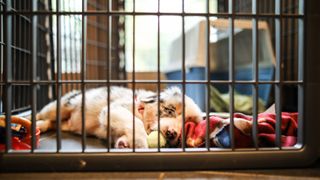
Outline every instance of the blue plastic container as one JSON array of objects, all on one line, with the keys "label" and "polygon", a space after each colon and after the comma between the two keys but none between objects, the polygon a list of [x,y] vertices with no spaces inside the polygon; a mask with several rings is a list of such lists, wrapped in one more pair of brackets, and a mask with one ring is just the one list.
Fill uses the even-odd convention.
[{"label": "blue plastic container", "polygon": [[[186,94],[194,100],[199,106],[203,112],[205,110],[206,100],[205,101],[206,93],[206,84],[186,84]],[[194,67],[187,69],[186,74],[186,80],[206,80],[205,67]],[[235,70],[235,80],[247,80],[249,81],[253,79],[252,72],[252,67],[243,68]],[[273,80],[274,74],[274,67],[272,66],[267,67],[259,68],[259,81],[268,81]],[[259,97],[267,103],[268,103],[270,94],[272,88],[272,84],[267,84],[259,86]],[[241,85],[237,84],[239,85],[235,85],[235,90],[241,94],[252,95],[252,85]],[[212,80],[229,80],[228,72],[215,72],[210,75]],[[167,79],[172,80],[182,80],[182,72],[179,70],[175,71],[167,72],[166,75]],[[214,86],[222,93],[228,93],[228,85],[216,84]],[[168,86],[177,86],[172,84]]]}]

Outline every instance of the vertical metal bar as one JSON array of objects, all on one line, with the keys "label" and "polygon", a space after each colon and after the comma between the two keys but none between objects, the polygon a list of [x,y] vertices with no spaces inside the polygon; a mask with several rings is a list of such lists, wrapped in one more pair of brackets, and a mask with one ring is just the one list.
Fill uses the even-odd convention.
[{"label": "vertical metal bar", "polygon": [[160,0],[158,0],[158,14],[157,18],[158,22],[157,27],[157,83],[157,93],[158,91],[157,98],[158,98],[157,101],[157,119],[158,127],[157,125],[158,135],[158,140],[157,138],[158,144],[158,152],[160,152],[160,93],[161,89],[160,82]]},{"label": "vertical metal bar", "polygon": [[[304,103],[305,105],[304,96],[304,85],[305,87],[304,80],[304,49],[305,45],[304,40],[305,36],[304,29],[305,26],[304,21],[304,17],[302,18],[298,19],[298,81],[302,81],[303,83],[298,85],[298,135],[298,144],[303,145],[303,141],[304,137],[303,135],[304,127]],[[305,7],[304,4],[304,0],[299,0],[299,15],[303,15],[304,16],[304,11]]]},{"label": "vertical metal bar", "polygon": [[[4,38],[5,36],[6,51],[5,55],[4,68],[4,80],[5,84],[4,101],[4,108],[6,116],[5,115],[6,129],[6,137],[5,141],[6,145],[5,149],[5,153],[9,152],[12,146],[11,137],[11,120],[12,100],[12,83],[11,85],[12,77],[12,48],[11,50],[12,42],[12,15],[8,14],[5,14],[5,22],[4,22],[6,29],[5,27],[6,32]],[[7,13],[7,12],[11,11],[11,6],[12,4],[11,0],[7,0],[6,3],[6,8],[5,12]]]},{"label": "vertical metal bar", "polygon": [[[6,29],[2,28],[0,31],[0,70],[2,73],[3,69],[3,63],[4,59],[3,54],[3,47],[4,45],[3,34],[5,30]],[[3,13],[1,13],[0,16],[0,27],[5,27],[4,26],[3,21]],[[0,12],[4,12],[4,8],[3,5],[4,7],[2,0],[1,0],[0,7]],[[1,102],[0,104],[0,111],[2,114],[3,110],[3,106]],[[3,95],[3,86],[0,86],[0,94]],[[3,76],[0,77],[0,82],[3,83]],[[3,103],[3,98],[1,95],[0,99],[1,97],[1,99]]]},{"label": "vertical metal bar", "polygon": [[[80,52],[80,45],[78,44],[81,44],[81,36],[79,32],[79,29],[77,29],[76,33],[77,35],[75,40],[76,42],[76,54],[75,58],[76,60],[75,59],[77,66],[76,64],[77,73],[81,74],[81,66],[80,68],[81,64],[80,66],[77,65],[82,63],[80,61],[81,57],[81,56],[79,52]],[[75,23],[76,27],[79,27],[82,21],[80,14],[79,16],[76,16],[76,21]],[[77,89],[80,89],[81,84],[77,84]],[[78,78],[79,79],[81,79],[80,74]]]},{"label": "vertical metal bar", "polygon": [[210,74],[210,35],[210,17],[209,12],[210,14],[210,9],[209,0],[207,0],[206,3],[207,14],[206,19],[206,55],[207,67],[206,71],[207,77],[207,87],[206,100],[207,98],[206,105],[206,142],[206,147],[209,152],[210,149],[210,126],[209,121],[210,103],[210,79],[211,81]]},{"label": "vertical metal bar", "polygon": [[229,88],[230,104],[229,108],[230,118],[230,124],[229,128],[230,138],[231,149],[233,150],[235,148],[234,145],[234,117],[233,119],[234,113],[234,80],[235,73],[234,54],[234,17],[235,19],[234,10],[234,0],[229,0],[228,3],[228,12],[231,16],[227,19],[229,19],[229,64]]},{"label": "vertical metal bar", "polygon": [[[22,15],[19,15],[18,17],[22,23],[22,25],[20,24],[20,28],[21,28],[19,31],[21,32],[20,36],[21,40],[23,36],[23,40],[20,46],[22,49],[26,49],[30,50],[32,48],[28,47],[28,44],[30,44],[30,37],[29,35],[31,28],[32,30],[31,23],[24,19]],[[19,70],[21,69],[22,71],[22,67],[27,67],[28,65],[28,61],[30,62],[31,60],[29,55],[24,59],[22,59],[22,54],[24,54],[20,51],[17,52],[20,52],[16,54],[17,58],[18,63],[17,63]],[[20,102],[18,106],[15,106],[17,107],[15,108],[24,106],[27,101],[27,97],[25,96],[24,96],[20,99],[19,97]],[[17,88],[18,93],[16,94],[20,94],[20,92],[27,92],[28,87],[24,86],[21,86]],[[29,74],[28,69],[27,70],[27,71],[23,71],[21,79],[27,78]],[[22,1],[21,10],[26,10],[27,8],[27,3],[26,1]],[[15,76],[18,77],[18,75],[17,74],[13,72],[14,74],[14,80],[17,79]],[[25,31],[22,30],[21,26],[22,27],[27,27]],[[17,2],[16,2],[17,4],[19,3]],[[31,9],[30,7],[29,11]],[[28,3],[31,4],[33,3]]]},{"label": "vertical metal bar", "polygon": [[[32,90],[31,89],[32,94],[31,107],[32,112],[31,116],[32,126],[31,132],[32,136],[32,147],[31,152],[34,152],[34,150],[37,146],[36,145],[36,120],[37,100],[37,53],[38,52],[37,45],[37,29],[38,19],[37,15],[33,15],[32,18],[32,54],[31,73],[31,77],[30,82]],[[37,11],[37,1],[32,1],[32,11]]]},{"label": "vertical metal bar", "polygon": [[[283,79],[287,80],[290,78],[290,74],[294,74],[289,71],[292,70],[292,63],[290,55],[287,55],[290,53],[283,53],[283,54],[282,58],[286,61],[283,61]],[[288,30],[289,22],[287,18],[283,23],[283,32],[287,32],[284,34],[283,35],[283,47],[282,47],[284,51],[288,51],[288,47],[291,45],[288,43],[290,39],[290,35],[289,37],[290,32],[288,32]],[[288,13],[289,11],[288,4],[287,0],[283,0],[280,5],[284,7],[284,13]],[[279,11],[282,12],[282,11],[283,10]],[[290,71],[293,72],[295,71]],[[282,19],[281,20],[282,22]]]},{"label": "vertical metal bar", "polygon": [[[50,53],[49,57],[47,57],[49,64],[50,62],[49,68],[51,69],[50,74],[51,78],[50,79],[54,80],[56,78],[55,71],[55,62],[54,51],[55,47],[54,47],[53,32],[53,16],[51,13],[49,16],[49,27],[51,27],[50,31],[49,32],[49,40],[50,46],[52,46],[53,48],[50,48]],[[56,99],[56,90],[52,84],[50,84],[49,87],[48,87],[52,95],[53,95],[52,98]],[[49,8],[49,12],[53,13],[53,7],[52,9],[53,4],[52,0],[48,0]]]},{"label": "vertical metal bar", "polygon": [[86,32],[87,34],[86,27],[87,22],[86,19],[87,18],[84,14],[87,8],[87,2],[86,0],[82,0],[82,24],[81,28],[82,32],[81,45],[82,43],[81,60],[81,82],[82,100],[81,112],[82,128],[82,152],[85,152],[86,146],[86,133],[85,129],[86,125],[85,120],[86,122],[85,115],[85,109],[86,111],[85,104],[86,97],[85,90],[86,86],[84,80],[85,82],[86,72]]},{"label": "vertical metal bar", "polygon": [[[13,31],[11,34],[11,56],[12,61],[11,64],[11,73],[12,79],[16,79],[13,69],[13,65],[17,65],[17,54],[18,54],[16,49],[12,47],[14,47],[18,45],[17,40],[17,38],[21,38],[21,32],[20,30],[18,34],[17,31],[18,31],[17,29],[18,23],[20,27],[21,26],[21,22],[18,14],[14,13],[13,17],[12,15],[11,18],[11,30]],[[11,108],[13,109],[17,108],[15,106],[20,104],[21,99],[15,100],[13,97],[12,99],[12,103]],[[14,1],[11,1],[11,8],[12,10],[16,8],[17,7],[16,3],[18,2]],[[17,86],[12,86],[12,94],[15,95],[16,95],[17,90]]]},{"label": "vertical metal bar", "polygon": [[[135,79],[135,39],[136,41],[135,34],[135,22],[136,24],[135,20],[136,16],[134,14],[133,17],[133,53],[132,51],[133,58],[133,62],[132,79],[132,87],[133,95],[132,99],[133,103],[133,112],[135,112],[135,86],[136,88]],[[133,117],[133,152],[135,152],[135,114]],[[135,13],[135,0],[133,0],[133,13]]]},{"label": "vertical metal bar", "polygon": [[[64,76],[63,75],[63,80],[69,80],[68,63],[68,58],[67,53],[68,55],[67,46],[67,32],[66,25],[67,27],[67,22],[66,22],[69,17],[68,15],[64,15],[62,19],[63,20],[63,24],[62,22],[64,28],[62,28],[63,48],[63,56],[64,68],[64,72],[62,72]],[[63,11],[67,11],[67,8],[66,1],[63,1],[62,5],[63,5],[62,9]],[[64,88],[63,86],[64,91],[68,92],[70,84],[64,84]]]},{"label": "vertical metal bar", "polygon": [[[253,115],[252,134],[252,135],[254,146],[257,150],[258,148],[258,140],[257,136],[258,132],[257,133],[258,106],[258,92],[259,84],[258,85],[259,78],[258,76],[259,72],[259,51],[258,53],[259,47],[259,43],[258,36],[259,38],[258,25],[258,20],[256,15],[256,18],[252,18],[252,55],[253,67],[252,65],[254,82],[253,89]],[[258,14],[257,10],[258,4],[258,0],[252,0],[252,12],[253,16]]]},{"label": "vertical metal bar", "polygon": [[[70,50],[69,54],[70,62],[70,75],[72,80],[73,80],[77,79],[75,77],[75,73],[76,73],[74,68],[74,64],[73,53],[74,53],[73,48],[74,48],[72,44],[73,44],[73,38],[71,37],[75,36],[72,34],[76,31],[73,31],[72,23],[71,22],[73,21],[74,17],[73,18],[70,14],[68,17],[69,17],[69,23],[68,21],[69,27],[69,44]],[[69,10],[70,12],[71,10],[71,2],[70,0],[68,4]],[[74,89],[74,85],[73,83],[70,85],[72,90]]]},{"label": "vertical metal bar", "polygon": [[182,150],[185,151],[186,144],[185,144],[186,139],[185,128],[185,105],[186,83],[186,75],[185,58],[185,46],[186,48],[185,41],[185,10],[184,5],[185,7],[185,2],[186,1],[182,0],[182,47],[183,45],[182,50],[182,139],[181,143],[182,147]]},{"label": "vertical metal bar", "polygon": [[[76,33],[77,31],[75,27],[77,26],[78,22],[78,17],[80,16],[75,16],[74,19],[73,28],[74,26],[75,32],[73,35],[75,37],[73,38],[74,44],[74,61],[75,75],[75,79],[79,79],[78,74],[79,73],[78,66],[78,39],[77,33]],[[79,85],[75,85],[75,88],[78,89],[79,87]],[[75,4],[74,2],[73,5]]]},{"label": "vertical metal bar", "polygon": [[57,152],[59,153],[61,149],[61,113],[60,115],[61,109],[60,111],[61,103],[60,105],[61,101],[61,32],[60,30],[61,26],[61,22],[60,5],[60,1],[56,1],[57,21],[57,74],[56,79],[57,97],[57,101],[56,120],[56,129],[57,137],[56,135],[57,145]]},{"label": "vertical metal bar", "polygon": [[281,104],[282,106],[281,97],[281,90],[282,86],[281,81],[282,81],[281,68],[282,63],[281,44],[281,19],[282,21],[281,14],[281,0],[276,0],[275,5],[275,13],[280,16],[280,18],[276,18],[275,21],[276,41],[275,39],[276,59],[276,68],[275,77],[278,84],[275,85],[275,96],[276,116],[276,138],[275,143],[281,150]]},{"label": "vertical metal bar", "polygon": [[[110,39],[112,31],[110,31],[110,18],[113,16],[110,16],[110,4],[112,1],[108,2],[110,1],[108,0],[107,5],[107,43],[107,81],[107,105],[108,109],[107,118],[107,137],[106,135],[107,140],[107,144],[108,152],[110,152],[111,146],[111,134],[110,113],[111,110],[110,105],[110,87],[111,71],[110,66],[111,62],[110,49],[111,51],[110,44],[111,44]],[[112,19],[111,19],[111,23],[112,21]]]}]

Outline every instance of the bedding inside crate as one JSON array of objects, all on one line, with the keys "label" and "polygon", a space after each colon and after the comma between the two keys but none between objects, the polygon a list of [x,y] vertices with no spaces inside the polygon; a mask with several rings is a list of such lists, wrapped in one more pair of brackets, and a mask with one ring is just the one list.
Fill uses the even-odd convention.
[{"label": "bedding inside crate", "polygon": [[[209,124],[209,139],[210,147],[215,148],[231,148],[230,122],[229,113],[209,113],[209,121],[206,120],[206,113],[203,113],[203,121],[197,124],[193,122],[186,122],[185,127],[186,137],[185,135],[186,144],[186,148],[206,148],[206,134],[207,124]],[[257,138],[259,147],[276,147],[276,116],[272,108],[263,113],[259,113],[257,120]],[[253,117],[251,116],[240,113],[235,113],[233,118],[234,124],[234,142],[235,148],[254,148],[254,139],[252,135],[253,125]],[[287,113],[283,112],[281,118],[282,116],[281,133],[282,131],[281,142],[283,147],[287,147],[294,146],[297,141],[297,133],[298,125],[297,121],[298,117],[298,113]],[[61,152],[82,152],[82,136],[66,132],[61,132]],[[40,145],[38,150],[43,151],[55,151],[57,144],[57,134],[53,130],[40,135]],[[106,150],[108,141],[99,139],[90,136],[86,138],[86,151]],[[181,144],[176,144],[178,145],[170,148],[181,148]],[[163,147],[167,149],[168,145]]]}]

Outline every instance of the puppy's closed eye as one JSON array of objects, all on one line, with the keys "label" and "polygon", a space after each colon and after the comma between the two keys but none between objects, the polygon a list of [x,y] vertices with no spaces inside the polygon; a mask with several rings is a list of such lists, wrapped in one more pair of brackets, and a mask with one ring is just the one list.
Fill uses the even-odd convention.
[{"label": "puppy's closed eye", "polygon": [[148,103],[152,103],[156,102],[157,98],[157,96],[149,96],[151,97],[141,98],[140,100],[141,102]]}]

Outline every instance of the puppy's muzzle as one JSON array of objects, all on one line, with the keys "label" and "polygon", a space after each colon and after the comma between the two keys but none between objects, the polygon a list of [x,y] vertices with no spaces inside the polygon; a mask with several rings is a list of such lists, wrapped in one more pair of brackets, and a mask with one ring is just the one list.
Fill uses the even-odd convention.
[{"label": "puppy's muzzle", "polygon": [[177,137],[178,133],[174,130],[172,129],[168,129],[165,134],[166,138],[169,140],[173,140]]}]

